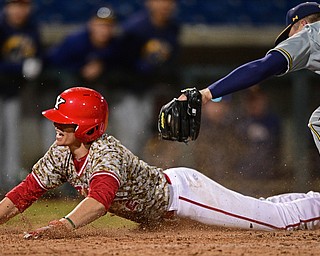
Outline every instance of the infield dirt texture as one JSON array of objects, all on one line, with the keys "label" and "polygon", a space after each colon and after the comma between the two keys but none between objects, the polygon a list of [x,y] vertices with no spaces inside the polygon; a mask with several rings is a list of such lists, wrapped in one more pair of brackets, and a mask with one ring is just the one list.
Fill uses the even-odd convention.
[{"label": "infield dirt texture", "polygon": [[161,230],[152,230],[154,231],[121,228],[113,229],[105,229],[85,228],[77,230],[72,236],[58,239],[49,238],[45,238],[37,240],[23,240],[22,229],[16,228],[1,228],[0,241],[0,249],[1,255],[103,255],[215,255],[300,255],[319,255],[320,249],[320,231],[268,232],[245,231],[222,229],[218,229],[191,224],[174,228],[170,227],[166,227]]}]

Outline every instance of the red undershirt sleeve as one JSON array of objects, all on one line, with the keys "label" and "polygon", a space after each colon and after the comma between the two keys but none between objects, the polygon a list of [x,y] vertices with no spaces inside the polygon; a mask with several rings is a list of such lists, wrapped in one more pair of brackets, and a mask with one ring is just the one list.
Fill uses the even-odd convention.
[{"label": "red undershirt sleeve", "polygon": [[115,197],[115,195],[119,187],[119,182],[117,178],[110,174],[106,172],[100,172],[99,175],[93,175],[92,179],[90,181],[88,197],[92,197],[93,198],[104,205],[104,206],[107,212],[109,208]]},{"label": "red undershirt sleeve", "polygon": [[41,187],[40,186],[37,182],[36,180],[31,173],[20,183],[20,184],[15,187],[5,195],[6,197],[10,199],[20,212],[22,212],[28,208],[34,202],[42,196],[46,191],[46,190]]}]

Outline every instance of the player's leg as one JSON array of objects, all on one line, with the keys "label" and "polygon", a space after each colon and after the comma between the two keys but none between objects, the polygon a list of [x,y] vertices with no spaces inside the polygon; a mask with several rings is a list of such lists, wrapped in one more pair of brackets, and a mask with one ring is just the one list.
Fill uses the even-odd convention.
[{"label": "player's leg", "polygon": [[[284,203],[294,201],[298,199],[320,197],[320,193],[318,192],[309,191],[308,193],[287,193],[273,196],[266,198],[265,199],[265,200],[276,203]],[[265,198],[261,198],[259,199],[263,199]]]},{"label": "player's leg", "polygon": [[262,230],[269,230],[301,228],[313,229],[318,224],[320,217],[320,197],[315,197],[309,196],[286,203],[276,203],[266,200],[262,200],[247,196],[228,189],[215,182],[202,174],[194,170],[186,168],[173,168],[165,171],[171,180],[174,193],[173,201],[170,210],[176,210],[178,216],[192,219],[206,224],[238,228]]},{"label": "player's leg", "polygon": [[312,114],[309,120],[309,124],[308,125],[310,129],[313,136],[314,141],[317,147],[319,152],[320,152],[320,107],[318,107]]}]

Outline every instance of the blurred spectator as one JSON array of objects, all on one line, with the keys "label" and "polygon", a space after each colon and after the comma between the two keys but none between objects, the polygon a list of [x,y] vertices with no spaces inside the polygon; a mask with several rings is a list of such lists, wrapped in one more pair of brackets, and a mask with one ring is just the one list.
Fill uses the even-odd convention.
[{"label": "blurred spectator", "polygon": [[[63,84],[82,84],[90,87],[94,87],[102,83],[104,72],[109,68],[113,67],[116,59],[112,58],[115,50],[115,35],[116,19],[114,11],[108,7],[100,7],[97,11],[90,19],[85,26],[69,35],[68,34],[61,43],[50,48],[46,55],[46,67],[54,71],[55,74],[59,77],[59,85],[64,86]],[[104,92],[106,88],[98,88]],[[62,90],[66,88],[59,88]]]},{"label": "blurred spectator", "polygon": [[[122,24],[123,42],[126,50],[124,58],[122,60],[123,64],[128,68],[128,71],[138,76],[143,76],[143,80],[147,78],[154,83],[158,83],[162,81],[166,83],[171,80],[175,81],[177,69],[176,63],[179,47],[180,25],[175,18],[177,4],[177,0],[145,0],[145,6],[146,8],[130,17]],[[144,92],[149,89],[147,85],[135,84]]]},{"label": "blurred spectator", "polygon": [[1,169],[0,178],[1,189],[5,189],[14,186],[19,180],[19,173],[21,173],[20,139],[19,134],[21,134],[19,130],[21,119],[21,92],[25,89],[27,82],[37,77],[41,71],[41,62],[40,58],[41,50],[41,45],[39,32],[37,23],[33,18],[33,6],[31,0],[6,0],[0,18],[0,48],[1,52],[0,59],[0,145],[1,149],[0,160]]},{"label": "blurred spectator", "polygon": [[171,99],[176,94],[179,82],[177,59],[179,47],[180,24],[176,21],[175,16],[177,8],[177,0],[144,0],[145,8],[139,12],[130,17],[122,24],[121,29],[122,56],[120,58],[125,76],[122,76],[121,101],[113,110],[115,112],[110,123],[114,124],[114,132],[117,137],[132,150],[141,154],[141,148],[149,137],[157,131],[156,119],[159,109],[157,107],[162,105]]},{"label": "blurred spectator", "polygon": [[280,160],[281,159],[280,138],[281,126],[279,118],[277,114],[273,112],[270,106],[268,94],[261,89],[257,84],[255,87],[250,88],[248,92],[243,96],[244,116],[240,120],[239,129],[238,130],[239,138],[243,139],[247,149],[243,151],[241,155],[240,169],[242,166],[246,170],[243,175],[250,178],[257,179],[273,178],[277,173],[277,168],[279,168]]}]

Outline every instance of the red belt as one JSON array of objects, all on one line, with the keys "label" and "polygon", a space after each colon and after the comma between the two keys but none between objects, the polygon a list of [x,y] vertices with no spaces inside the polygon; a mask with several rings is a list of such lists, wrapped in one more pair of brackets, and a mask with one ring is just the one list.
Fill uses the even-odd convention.
[{"label": "red belt", "polygon": [[170,185],[172,185],[171,181],[167,174],[165,172],[164,175],[167,181]]}]

